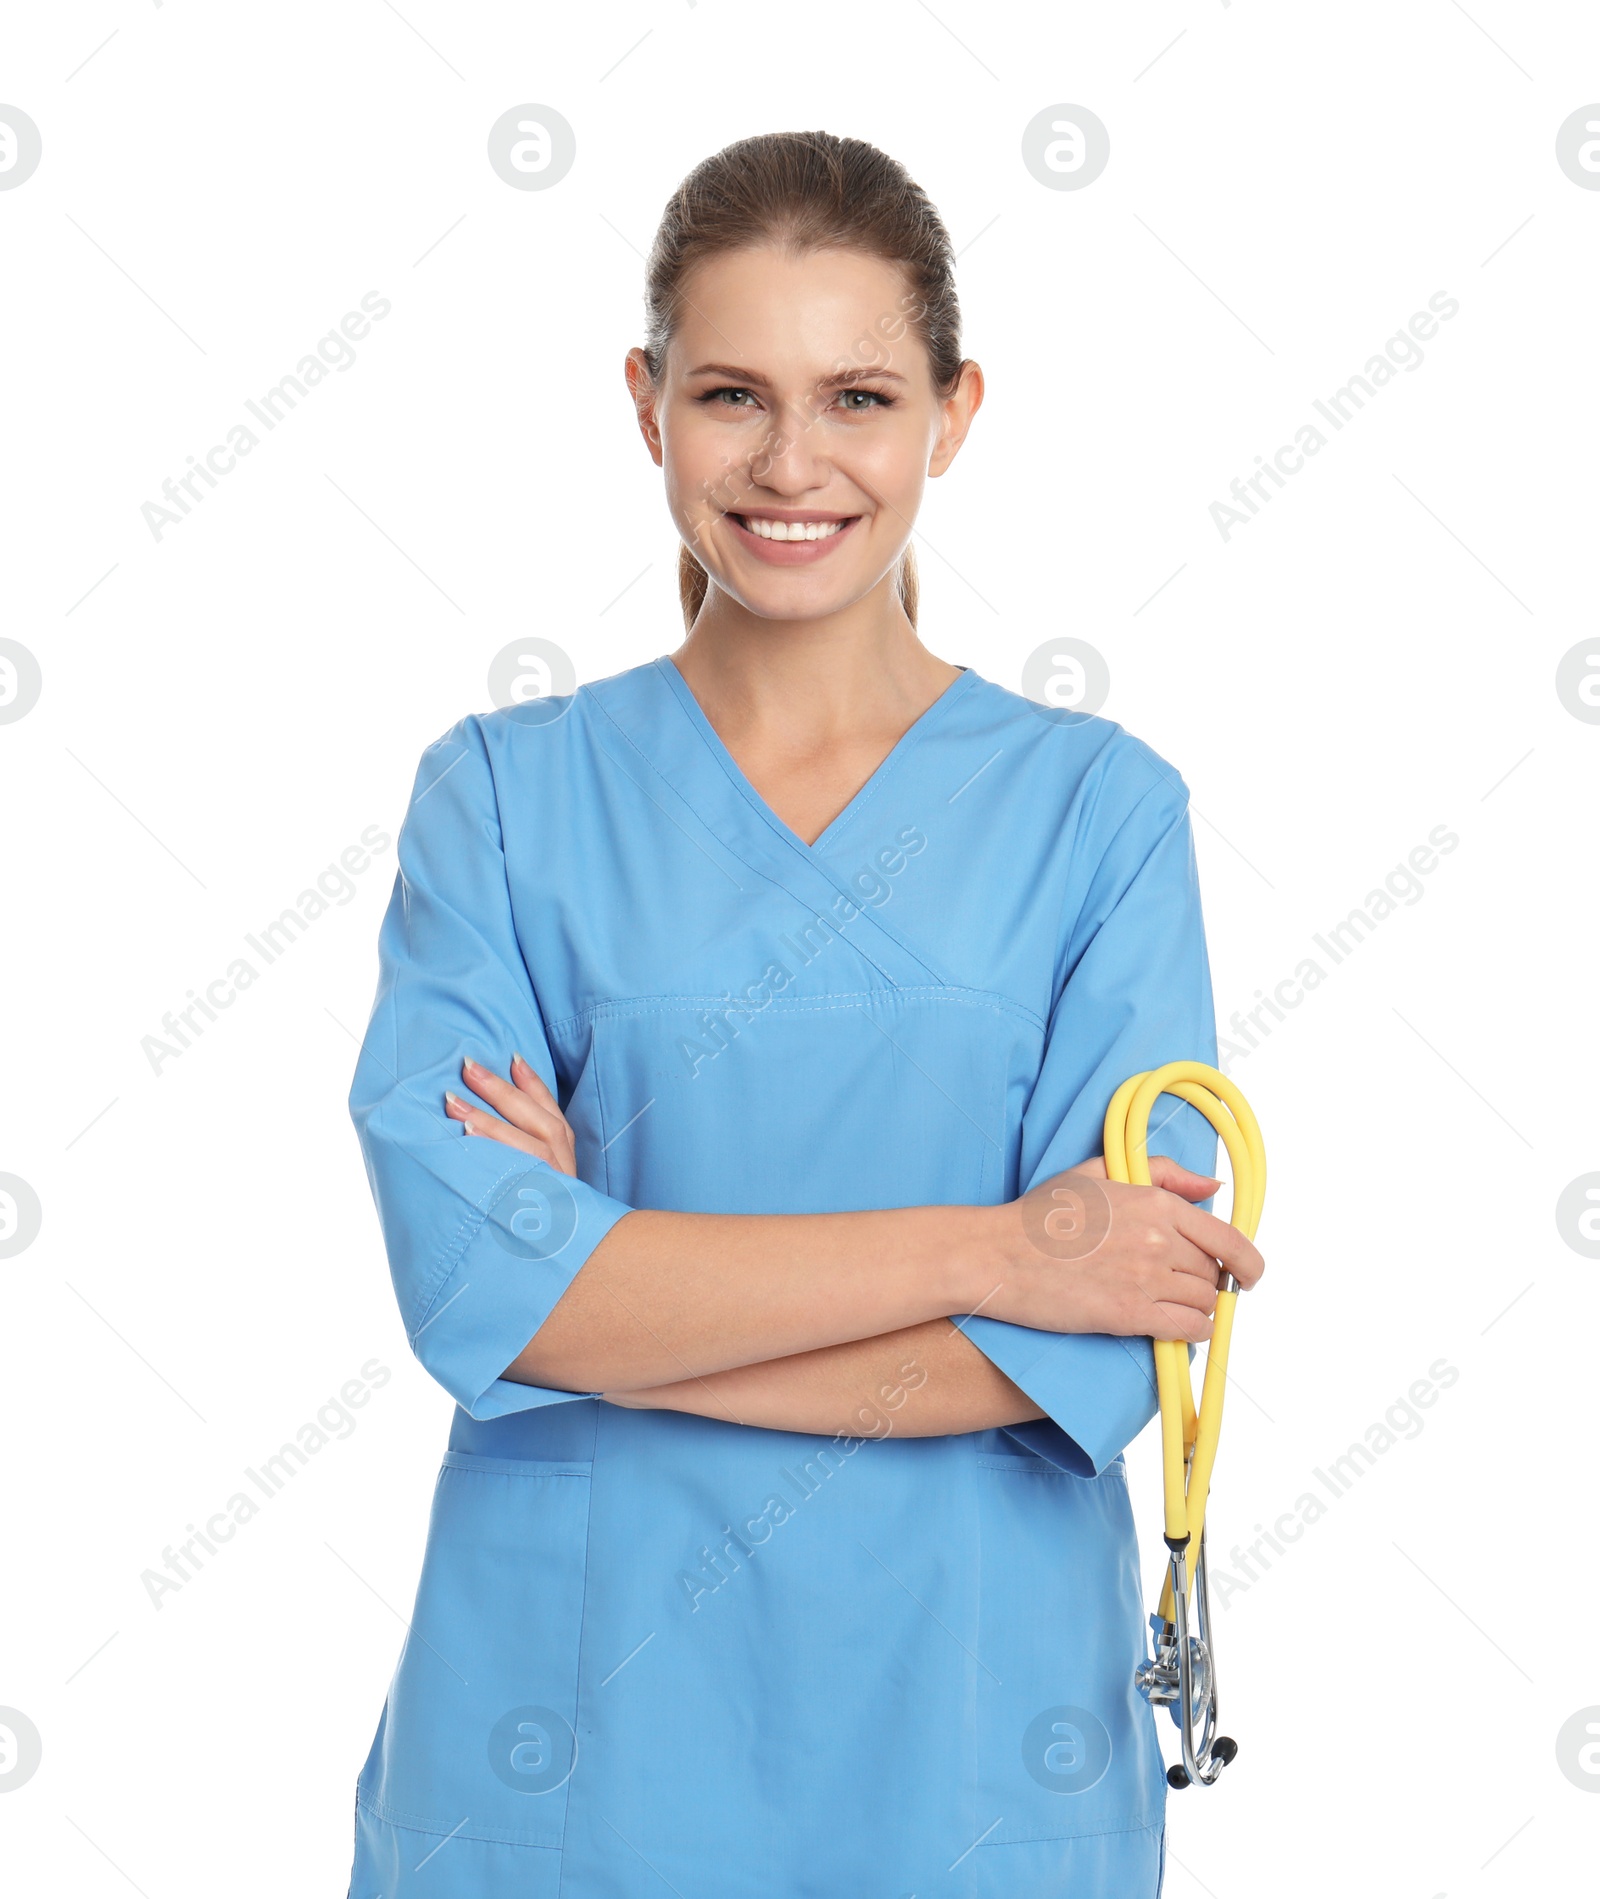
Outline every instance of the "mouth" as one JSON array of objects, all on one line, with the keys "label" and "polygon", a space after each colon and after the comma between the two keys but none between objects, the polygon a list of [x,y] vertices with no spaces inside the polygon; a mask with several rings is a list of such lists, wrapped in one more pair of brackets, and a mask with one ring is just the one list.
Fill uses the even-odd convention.
[{"label": "mouth", "polygon": [[787,565],[807,564],[830,553],[848,536],[863,517],[832,514],[804,514],[791,517],[762,514],[742,514],[729,511],[724,518],[731,523],[741,544],[770,564]]}]

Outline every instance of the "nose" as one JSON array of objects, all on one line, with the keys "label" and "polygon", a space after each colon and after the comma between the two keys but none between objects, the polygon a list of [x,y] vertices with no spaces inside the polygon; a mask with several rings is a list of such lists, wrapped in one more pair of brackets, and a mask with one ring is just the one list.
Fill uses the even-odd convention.
[{"label": "nose", "polygon": [[750,474],[759,484],[788,499],[825,486],[832,471],[818,425],[817,414],[801,399],[784,402],[778,410],[772,431],[751,457]]}]

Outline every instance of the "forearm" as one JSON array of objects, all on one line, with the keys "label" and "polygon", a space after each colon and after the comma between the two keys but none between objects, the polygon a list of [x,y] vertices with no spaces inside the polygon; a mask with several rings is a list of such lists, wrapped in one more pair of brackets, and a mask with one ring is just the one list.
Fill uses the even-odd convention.
[{"label": "forearm", "polygon": [[[1220,1184],[1152,1155],[1152,1175],[1171,1185],[1109,1183],[1098,1157],[1048,1179],[1017,1201],[995,1207],[943,1206],[805,1215],[734,1215],[635,1210],[620,1218],[595,1248],[534,1337],[503,1374],[510,1380],[570,1391],[632,1393],[880,1337],[951,1316],[976,1313],[1045,1331],[1198,1340],[1209,1338],[1221,1263],[1248,1287],[1261,1275],[1261,1256],[1238,1229],[1192,1206]],[[1090,1245],[1081,1243],[1092,1214],[1104,1219],[1105,1231]]]},{"label": "forearm", "polygon": [[804,1215],[717,1215],[638,1210],[623,1216],[594,1250],[531,1342],[504,1374],[510,1380],[572,1390],[627,1392],[662,1386],[892,1334],[973,1310],[988,1298],[999,1253],[997,1208],[935,1207]]},{"label": "forearm", "polygon": [[832,1436],[871,1437],[952,1435],[1040,1418],[1045,1414],[948,1319],[940,1318],[889,1333],[644,1390],[604,1395],[627,1408],[677,1410],[763,1428]]}]

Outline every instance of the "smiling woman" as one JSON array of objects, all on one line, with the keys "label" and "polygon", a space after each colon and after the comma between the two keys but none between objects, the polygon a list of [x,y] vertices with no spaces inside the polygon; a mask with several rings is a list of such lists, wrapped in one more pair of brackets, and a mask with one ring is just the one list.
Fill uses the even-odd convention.
[{"label": "smiling woman", "polygon": [[[1215,1190],[1211,1125],[1180,1103],[1145,1188],[1106,1179],[1098,1131],[1119,1082],[1170,1060],[1215,1057],[1212,1001],[1183,779],[1115,723],[1040,707],[921,644],[910,539],[927,481],[950,470],[983,399],[982,372],[961,353],[949,236],[905,169],[866,143],[817,131],[748,138],[705,160],[672,194],[648,266],[646,338],[624,365],[637,422],[680,536],[681,645],[564,698],[461,719],[422,756],[380,941],[380,984],[350,1096],[412,1349],[457,1402],[408,1638],[358,1788],[353,1899],[614,1899],[655,1889],[753,1899],[918,1892],[925,1899],[1152,1899],[1161,1881],[1165,1781],[1150,1708],[1133,1685],[1146,1643],[1122,1451],[1157,1409],[1146,1338],[1207,1339],[1222,1265],[1246,1286],[1263,1270],[1253,1244],[1198,1205]],[[1111,1220],[1094,1248],[1060,1240],[1055,1222],[1088,1175]]]},{"label": "smiling woman", "polygon": [[[708,563],[726,585],[720,556],[739,549],[785,567],[817,558],[788,552],[796,538],[837,542],[859,527],[856,576],[877,562],[875,580],[894,565],[899,603],[911,628],[916,626],[916,570],[909,539],[925,481],[949,467],[983,398],[982,372],[958,350],[960,320],[946,234],[931,206],[894,162],[853,140],[830,144],[820,135],[806,151],[820,188],[796,190],[803,162],[791,146],[736,180],[724,154],[681,185],[662,221],[648,266],[650,322],[646,345],[628,353],[628,378],[652,452],[663,461],[662,401],[672,404],[668,500],[681,533],[680,590],[687,625],[692,626],[706,594]],[[727,333],[707,317],[706,278],[740,328]],[[729,335],[763,346],[741,361],[726,361]],[[823,493],[810,477],[826,466],[832,479]]]},{"label": "smiling woman", "polygon": [[[690,636],[676,658],[681,676],[759,794],[809,843],[831,822],[902,734],[963,671],[935,657],[915,639],[916,581],[910,538],[926,481],[950,467],[984,395],[981,370],[958,353],[959,318],[942,227],[893,192],[892,163],[875,153],[880,176],[852,199],[796,198],[781,169],[751,176],[737,208],[716,180],[679,188],[650,257],[651,321],[648,343],[629,352],[626,369],[644,438],[666,478],[668,502],[681,535],[680,596]],[[763,687],[752,692],[745,666],[754,638],[760,640]],[[829,628],[796,639],[784,629],[822,620]],[[776,715],[775,689],[792,711]],[[729,339],[746,345],[730,362]]]}]

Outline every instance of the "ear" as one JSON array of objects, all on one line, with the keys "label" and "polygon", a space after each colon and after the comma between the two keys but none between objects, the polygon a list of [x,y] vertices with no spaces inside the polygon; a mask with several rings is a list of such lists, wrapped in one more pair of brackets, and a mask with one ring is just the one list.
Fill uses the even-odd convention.
[{"label": "ear", "polygon": [[955,388],[940,404],[940,427],[929,460],[928,473],[933,479],[945,472],[961,447],[984,396],[984,381],[981,369],[973,359],[963,359]]},{"label": "ear", "polygon": [[641,434],[657,466],[662,466],[663,452],[656,412],[657,394],[642,348],[636,346],[627,352],[624,367],[625,378],[633,401]]}]

